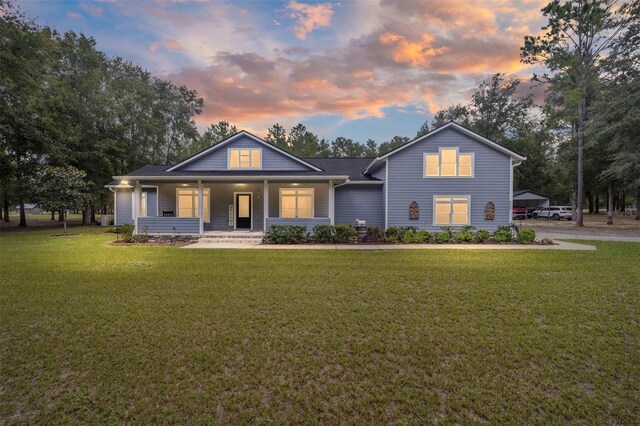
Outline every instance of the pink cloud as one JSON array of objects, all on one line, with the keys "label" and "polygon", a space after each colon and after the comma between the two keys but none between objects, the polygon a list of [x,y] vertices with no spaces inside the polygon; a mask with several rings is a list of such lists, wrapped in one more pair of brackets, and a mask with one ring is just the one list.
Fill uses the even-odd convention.
[{"label": "pink cloud", "polygon": [[290,17],[298,22],[294,28],[294,33],[298,39],[302,40],[306,38],[307,34],[318,28],[330,26],[334,11],[333,9],[335,5],[331,3],[320,3],[312,5],[300,3],[295,0],[290,0],[286,7],[290,12]]},{"label": "pink cloud", "polygon": [[74,12],[68,12],[67,15],[69,18],[74,19],[83,19],[83,17],[80,13]]}]

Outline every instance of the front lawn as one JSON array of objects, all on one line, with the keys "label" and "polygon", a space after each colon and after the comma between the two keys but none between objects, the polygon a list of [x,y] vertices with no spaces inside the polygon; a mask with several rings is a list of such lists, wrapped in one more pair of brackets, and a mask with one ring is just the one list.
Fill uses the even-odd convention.
[{"label": "front lawn", "polygon": [[545,251],[430,251],[185,250],[174,247],[127,247],[106,245],[115,238],[90,228],[77,228],[83,235],[69,238],[51,237],[52,230],[5,234],[0,237],[0,423],[297,423],[550,423],[633,424],[640,416],[640,245],[632,243],[596,243],[598,252]]}]

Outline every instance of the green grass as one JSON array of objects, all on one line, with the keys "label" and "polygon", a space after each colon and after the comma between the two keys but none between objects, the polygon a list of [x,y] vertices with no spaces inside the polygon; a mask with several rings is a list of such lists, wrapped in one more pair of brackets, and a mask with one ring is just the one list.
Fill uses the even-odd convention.
[{"label": "green grass", "polygon": [[85,228],[81,237],[53,238],[50,230],[0,236],[1,289],[0,294],[0,423],[289,423],[542,423],[633,424],[640,416],[640,245],[631,243],[597,243],[597,252],[541,251],[460,251],[444,250],[373,252],[338,251],[183,250],[173,247],[118,247],[105,244],[114,238]]}]

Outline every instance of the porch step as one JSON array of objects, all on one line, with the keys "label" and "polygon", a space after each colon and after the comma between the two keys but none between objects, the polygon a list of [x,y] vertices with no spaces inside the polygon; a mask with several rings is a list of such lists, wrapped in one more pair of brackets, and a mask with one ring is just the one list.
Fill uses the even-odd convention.
[{"label": "porch step", "polygon": [[259,232],[222,232],[220,233],[214,233],[206,234],[198,239],[200,243],[215,244],[261,244],[265,233]]}]

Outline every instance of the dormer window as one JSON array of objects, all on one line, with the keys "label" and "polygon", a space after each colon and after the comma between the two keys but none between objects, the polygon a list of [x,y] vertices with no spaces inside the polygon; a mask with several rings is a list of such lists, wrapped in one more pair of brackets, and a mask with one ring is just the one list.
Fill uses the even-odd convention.
[{"label": "dormer window", "polygon": [[459,153],[458,148],[441,148],[437,154],[424,153],[424,177],[473,177],[474,173],[474,153]]},{"label": "dormer window", "polygon": [[245,149],[241,148],[235,149],[228,149],[228,169],[239,169],[258,170],[262,169],[262,150],[259,148]]}]

